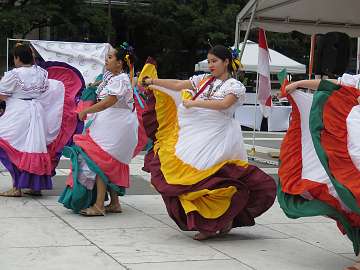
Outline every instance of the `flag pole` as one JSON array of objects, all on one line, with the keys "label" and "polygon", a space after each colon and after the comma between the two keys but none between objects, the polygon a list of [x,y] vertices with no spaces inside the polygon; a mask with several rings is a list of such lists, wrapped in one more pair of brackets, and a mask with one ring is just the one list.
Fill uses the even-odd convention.
[{"label": "flag pole", "polygon": [[253,131],[252,146],[251,150],[249,154],[253,156],[255,156],[256,152],[255,143],[255,136],[257,120],[257,107],[258,91],[259,73],[257,73],[256,88],[256,93],[255,104],[254,111],[255,109],[254,116],[254,122]]}]

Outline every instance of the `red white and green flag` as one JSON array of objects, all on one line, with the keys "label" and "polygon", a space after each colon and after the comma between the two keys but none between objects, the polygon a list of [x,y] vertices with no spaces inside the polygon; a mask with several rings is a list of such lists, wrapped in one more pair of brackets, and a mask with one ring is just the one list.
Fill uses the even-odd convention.
[{"label": "red white and green flag", "polygon": [[270,58],[265,32],[261,27],[259,30],[259,41],[258,70],[258,100],[264,117],[268,117],[270,115],[272,103],[271,96],[271,92],[270,69]]}]

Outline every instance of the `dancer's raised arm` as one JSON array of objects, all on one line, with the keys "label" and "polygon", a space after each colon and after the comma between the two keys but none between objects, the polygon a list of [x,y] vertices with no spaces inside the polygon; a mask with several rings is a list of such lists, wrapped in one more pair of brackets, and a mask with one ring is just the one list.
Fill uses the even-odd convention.
[{"label": "dancer's raised arm", "polygon": [[[312,80],[302,80],[291,83],[290,84],[286,86],[286,92],[289,93],[293,92],[294,91],[298,88],[305,88],[315,90],[317,90],[319,85],[321,81],[321,79],[316,79]],[[338,81],[334,79],[328,79],[328,81],[330,81],[336,84],[338,83]]]},{"label": "dancer's raised arm", "polygon": [[154,79],[147,77],[145,77],[142,82],[142,85],[145,86],[154,85],[166,88],[173,90],[180,91],[184,89],[193,89],[193,85],[191,84],[190,80],[186,80],[166,79]]}]

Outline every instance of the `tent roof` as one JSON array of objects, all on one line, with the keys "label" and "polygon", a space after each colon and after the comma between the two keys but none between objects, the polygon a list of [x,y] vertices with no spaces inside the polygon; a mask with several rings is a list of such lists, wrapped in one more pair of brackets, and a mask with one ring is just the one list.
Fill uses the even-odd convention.
[{"label": "tent roof", "polygon": [[[302,74],[306,73],[306,66],[293,60],[282,54],[269,48],[270,58],[270,73],[276,73],[280,72],[285,67],[289,73],[298,74]],[[257,72],[258,58],[258,44],[254,42],[248,40],[246,44],[243,56],[241,61],[244,66],[244,71]],[[205,72],[209,71],[208,66],[207,59],[203,60],[195,65],[195,71],[205,71]],[[243,45],[241,43],[240,47]]]},{"label": "tent roof", "polygon": [[289,32],[295,30],[307,34],[325,33],[333,31],[343,32],[353,37],[360,37],[360,18],[359,14],[360,6],[360,1],[356,0],[267,0],[250,0],[246,6],[242,9],[238,15],[238,21],[242,30],[246,29],[251,16],[252,8],[257,4],[256,12],[251,27],[260,27],[270,31],[279,32]]}]

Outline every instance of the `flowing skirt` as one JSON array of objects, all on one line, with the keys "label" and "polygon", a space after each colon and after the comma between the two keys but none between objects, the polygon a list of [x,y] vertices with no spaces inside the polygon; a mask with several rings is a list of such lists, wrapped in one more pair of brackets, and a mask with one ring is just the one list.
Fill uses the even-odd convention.
[{"label": "flowing skirt", "polygon": [[51,176],[55,174],[55,169],[60,157],[63,147],[71,141],[73,134],[78,131],[81,125],[77,119],[77,115],[75,111],[78,98],[84,85],[81,75],[77,70],[65,64],[56,62],[47,62],[46,66],[49,76],[49,89],[38,98],[30,100],[25,100],[9,97],[6,101],[6,108],[4,113],[0,118],[0,159],[4,166],[10,173],[13,179],[13,186],[17,188],[29,188],[38,191],[52,188],[52,183]]},{"label": "flowing skirt", "polygon": [[144,133],[138,133],[139,125],[136,112],[128,109],[116,108],[112,107],[93,115],[84,134],[74,136],[74,143],[71,147],[67,147],[63,154],[71,159],[71,173],[68,178],[66,183],[67,185],[59,200],[65,207],[77,212],[92,205],[96,199],[95,181],[97,174],[106,185],[108,189],[111,189],[121,195],[125,195],[125,189],[129,187],[129,164],[133,156],[137,154],[144,146],[146,140],[137,137]]},{"label": "flowing skirt", "polygon": [[360,93],[357,89],[333,84],[328,81],[322,81],[314,95],[296,91],[288,96],[293,108],[291,123],[282,145],[280,155],[281,165],[279,169],[280,184],[278,191],[278,198],[280,205],[287,216],[291,218],[295,218],[322,215],[336,220],[339,228],[353,243],[355,253],[359,254],[360,200],[360,143],[359,139],[360,133],[360,106],[356,100]]}]

